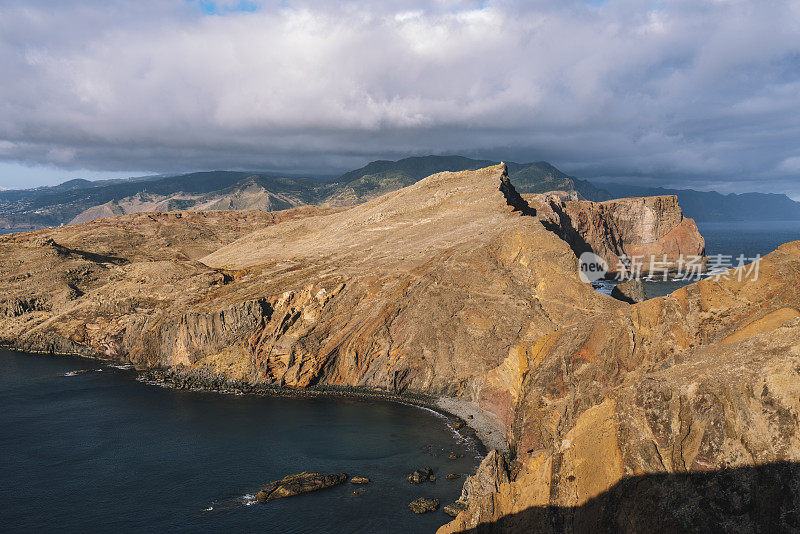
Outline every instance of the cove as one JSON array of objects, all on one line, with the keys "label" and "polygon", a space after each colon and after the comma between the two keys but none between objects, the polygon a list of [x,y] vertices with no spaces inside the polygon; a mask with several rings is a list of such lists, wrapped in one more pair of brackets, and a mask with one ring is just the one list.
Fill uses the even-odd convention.
[{"label": "cove", "polygon": [[[473,473],[480,460],[476,443],[458,438],[443,416],[417,407],[387,402],[321,398],[276,398],[176,390],[139,383],[134,372],[104,366],[99,362],[69,357],[0,352],[0,482],[0,526],[3,530],[81,532],[88,530],[156,532],[170,531],[361,532],[431,532],[450,519],[441,511],[415,516],[406,505],[419,496],[438,498],[443,506],[459,498],[465,475]],[[305,470],[367,476],[373,481],[364,487],[348,484],[310,494],[258,505],[250,503],[260,484]],[[412,470],[431,465],[437,477],[436,483],[413,486],[404,479]],[[448,481],[444,475],[454,472],[462,476]],[[456,460],[447,459],[451,451],[463,456]]]}]

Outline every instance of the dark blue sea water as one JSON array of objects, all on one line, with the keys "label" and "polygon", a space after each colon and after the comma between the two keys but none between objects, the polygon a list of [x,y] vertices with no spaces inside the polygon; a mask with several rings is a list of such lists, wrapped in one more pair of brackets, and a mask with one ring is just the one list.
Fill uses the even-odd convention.
[{"label": "dark blue sea water", "polygon": [[[444,505],[459,497],[464,479],[445,480],[447,472],[473,473],[478,461],[474,444],[459,441],[442,416],[411,406],[379,402],[234,396],[167,389],[136,382],[132,372],[103,367],[97,362],[72,358],[0,352],[0,532],[196,532],[200,531],[313,533],[340,532],[431,532],[449,519],[442,511],[416,516],[406,506],[418,496],[438,497]],[[351,484],[265,504],[247,504],[259,485],[302,470],[356,474],[370,477],[373,483],[358,487]],[[438,478],[435,484],[412,486],[404,478],[412,469],[433,466]],[[455,461],[446,459],[451,450],[465,456]]]}]

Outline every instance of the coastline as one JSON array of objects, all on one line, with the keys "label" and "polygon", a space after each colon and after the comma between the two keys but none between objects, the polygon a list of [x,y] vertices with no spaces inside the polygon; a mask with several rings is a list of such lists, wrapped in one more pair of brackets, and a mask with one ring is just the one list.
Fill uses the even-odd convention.
[{"label": "coastline", "polygon": [[508,453],[504,426],[491,415],[483,410],[475,402],[451,397],[438,397],[414,393],[395,394],[376,389],[348,386],[314,386],[302,389],[262,384],[253,384],[238,380],[229,380],[217,375],[210,380],[170,369],[138,369],[128,362],[100,357],[88,350],[84,352],[21,349],[7,345],[0,346],[0,350],[33,355],[40,354],[75,358],[100,362],[104,365],[113,367],[130,366],[127,370],[135,374],[135,380],[151,385],[191,391],[202,391],[219,394],[252,395],[293,398],[304,397],[311,398],[350,399],[362,401],[380,401],[408,405],[432,411],[446,418],[452,431],[461,437],[474,441],[480,455],[484,456],[494,448],[503,453]]},{"label": "coastline", "polygon": [[481,456],[486,456],[492,449],[498,449],[502,453],[508,453],[504,426],[492,416],[480,408],[475,402],[449,397],[438,397],[415,393],[395,394],[380,390],[363,387],[345,386],[313,386],[301,389],[270,385],[255,385],[239,381],[220,383],[211,383],[197,377],[174,373],[170,370],[156,369],[154,370],[137,370],[137,380],[151,385],[191,391],[203,391],[220,394],[255,395],[274,397],[348,399],[363,401],[379,401],[407,405],[429,410],[446,418],[452,431],[460,437],[473,440]]}]

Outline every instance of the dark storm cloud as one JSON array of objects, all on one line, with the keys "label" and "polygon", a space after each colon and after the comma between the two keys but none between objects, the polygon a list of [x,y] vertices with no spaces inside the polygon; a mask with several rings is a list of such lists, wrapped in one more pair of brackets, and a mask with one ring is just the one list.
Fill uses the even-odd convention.
[{"label": "dark storm cloud", "polygon": [[800,114],[800,1],[726,1],[494,2],[401,1],[333,3],[327,2],[151,1],[55,2],[6,0],[0,8],[0,160],[100,170],[148,169],[157,172],[212,168],[293,169],[320,172],[352,167],[374,158],[449,152],[518,160],[546,159],[577,175],[602,179],[735,190],[780,190],[800,194]]}]

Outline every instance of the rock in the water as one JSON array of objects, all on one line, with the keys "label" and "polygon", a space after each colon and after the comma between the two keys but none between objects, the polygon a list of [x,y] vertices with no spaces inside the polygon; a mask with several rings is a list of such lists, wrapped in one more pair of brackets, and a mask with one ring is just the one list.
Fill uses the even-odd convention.
[{"label": "rock in the water", "polygon": [[433,471],[431,467],[427,467],[423,469],[416,470],[411,474],[407,477],[407,481],[413,484],[420,484],[425,482],[429,480],[433,475]]},{"label": "rock in the water", "polygon": [[343,473],[325,474],[304,472],[299,474],[289,475],[280,480],[264,485],[264,488],[257,493],[256,497],[257,501],[262,503],[272,500],[311,492],[335,486],[343,483],[348,479],[347,474]]},{"label": "rock in the water", "polygon": [[460,458],[463,457],[463,454],[450,453],[450,454],[448,457],[449,460],[455,460]]},{"label": "rock in the water", "polygon": [[616,285],[612,290],[611,296],[619,300],[632,304],[642,302],[646,299],[643,283],[641,280],[635,279],[631,279]]},{"label": "rock in the water", "polygon": [[443,508],[443,512],[452,517],[456,517],[458,514],[467,508],[467,504],[463,501],[459,500],[447,505]]},{"label": "rock in the water", "polygon": [[370,481],[370,479],[366,477],[358,476],[353,476],[349,481],[353,484],[368,484]]},{"label": "rock in the water", "polygon": [[453,428],[457,430],[458,430],[464,427],[465,425],[466,424],[462,421],[455,421],[453,424]]},{"label": "rock in the water", "polygon": [[445,478],[449,480],[452,480],[460,478],[461,475],[457,473],[451,473],[447,475],[446,476]]},{"label": "rock in the water", "polygon": [[420,514],[434,511],[438,509],[440,505],[439,499],[430,499],[421,497],[411,502],[408,506],[415,514]]}]

